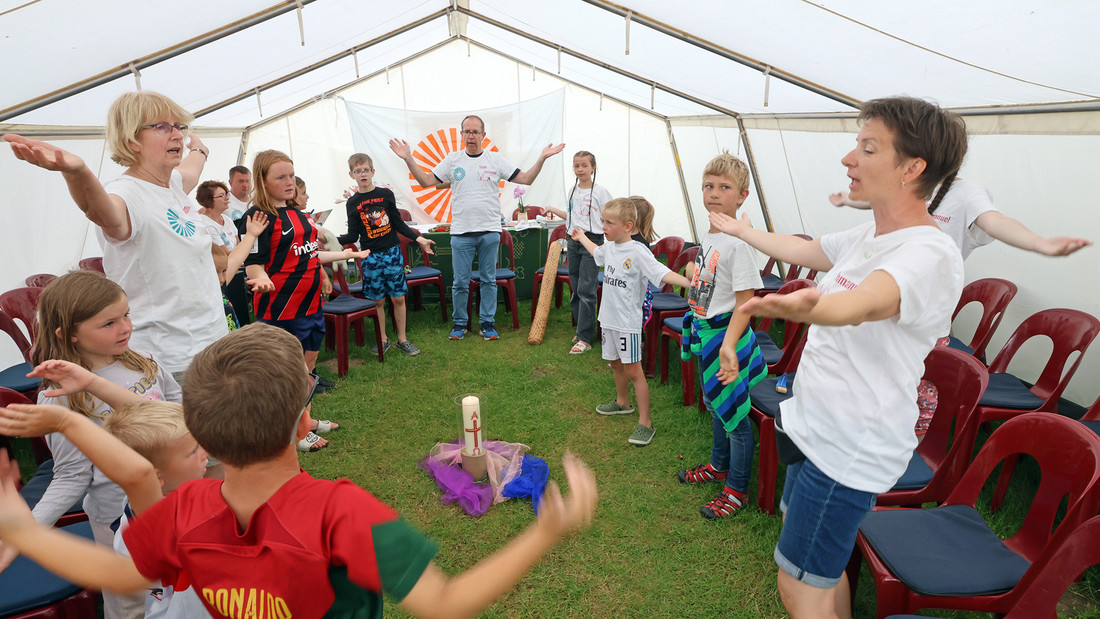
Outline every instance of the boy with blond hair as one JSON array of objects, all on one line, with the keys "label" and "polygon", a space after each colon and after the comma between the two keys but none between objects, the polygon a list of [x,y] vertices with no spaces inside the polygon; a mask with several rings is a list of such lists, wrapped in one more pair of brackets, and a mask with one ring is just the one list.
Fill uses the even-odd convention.
[{"label": "boy with blond hair", "polygon": [[[746,314],[734,312],[737,307],[751,299],[762,284],[754,257],[754,250],[741,240],[723,233],[712,225],[701,241],[688,294],[690,310],[684,317],[682,356],[687,360],[696,355],[703,388],[703,402],[712,416],[712,449],[710,461],[678,473],[680,483],[702,483],[726,480],[717,497],[699,509],[702,516],[712,520],[734,515],[745,506],[754,449],[754,437],[747,414],[750,408],[748,391],[767,376],[767,368]],[[706,210],[734,217],[748,195],[749,171],[744,162],[726,151],[708,162],[703,172],[703,197]]]},{"label": "boy with blond hair", "polygon": [[[470,616],[482,610],[520,579],[527,569],[566,533],[590,524],[597,498],[594,478],[584,464],[568,455],[563,462],[572,493],[565,501],[552,483],[545,495],[537,522],[500,551],[454,579],[448,579],[432,561],[437,547],[399,518],[394,511],[351,482],[313,479],[300,468],[295,443],[309,431],[312,379],[303,366],[301,346],[293,335],[261,322],[236,331],[196,355],[188,371],[183,395],[186,424],[200,445],[225,464],[225,481],[202,479],[186,483],[132,522],[122,536],[133,557],[122,557],[36,524],[10,482],[0,483],[0,537],[57,575],[86,587],[128,591],[147,586],[151,579],[188,578],[210,613],[216,616],[320,617],[335,607],[381,617],[383,590],[392,595],[406,611],[419,616]],[[0,479],[6,478],[7,458],[0,458]]]},{"label": "boy with blond hair", "polygon": [[[89,418],[59,405],[14,405],[8,409],[0,409],[0,433],[34,437],[58,431],[85,454],[93,464],[126,492],[128,501],[121,519],[112,526],[124,531],[132,517],[139,515],[185,482],[201,478],[206,470],[207,456],[186,428],[181,404],[171,402],[149,401],[72,363],[52,360],[39,365],[33,373],[62,386],[51,395],[68,395],[85,390],[110,405],[113,410],[105,419],[102,429]],[[145,598],[145,618],[150,619],[165,617],[203,617],[208,616],[195,592],[185,579],[181,581],[164,581],[149,589]],[[114,546],[119,553],[128,553],[120,535],[115,535]]]},{"label": "boy with blond hair", "polygon": [[[340,245],[358,242],[361,248],[371,252],[361,263],[363,296],[377,302],[383,354],[391,345],[385,331],[385,300],[388,296],[393,306],[398,349],[411,357],[420,353],[419,349],[406,339],[406,308],[407,282],[399,234],[416,241],[423,253],[432,254],[431,246],[434,242],[421,235],[406,224],[398,211],[394,194],[390,189],[375,186],[373,182],[374,170],[372,159],[367,154],[357,153],[348,158],[349,176],[357,183],[357,192],[347,200],[348,233],[338,238]],[[372,349],[371,354],[378,354],[377,349]]]},{"label": "boy with blond hair", "polygon": [[603,415],[633,414],[635,408],[630,406],[629,387],[633,384],[639,417],[638,423],[628,439],[629,443],[639,447],[649,445],[655,434],[650,413],[649,389],[641,363],[641,335],[643,324],[642,306],[649,284],[661,285],[665,283],[686,288],[690,283],[686,278],[670,270],[658,261],[646,246],[630,237],[639,230],[640,219],[637,206],[630,198],[616,198],[603,205],[601,217],[605,243],[598,246],[579,228],[573,230],[572,238],[582,244],[593,255],[596,265],[604,268],[603,298],[598,317],[602,332],[602,358],[610,362],[614,375],[616,394],[614,399],[596,407],[596,412]]}]

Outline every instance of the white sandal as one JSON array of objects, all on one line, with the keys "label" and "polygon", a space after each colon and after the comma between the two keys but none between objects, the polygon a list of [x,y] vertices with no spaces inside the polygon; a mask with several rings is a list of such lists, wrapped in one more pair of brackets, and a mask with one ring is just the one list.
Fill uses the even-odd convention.
[{"label": "white sandal", "polygon": [[336,429],[339,429],[340,425],[337,423],[332,422],[328,420],[317,420],[317,427],[312,430],[313,433],[320,434],[324,434]]},{"label": "white sandal", "polygon": [[592,345],[586,342],[578,340],[573,346],[570,350],[570,354],[581,354],[586,352],[592,349]]},{"label": "white sandal", "polygon": [[323,445],[318,444],[322,440],[320,436],[311,431],[302,439],[297,444],[297,450],[303,452],[316,452],[328,446],[328,442]]}]

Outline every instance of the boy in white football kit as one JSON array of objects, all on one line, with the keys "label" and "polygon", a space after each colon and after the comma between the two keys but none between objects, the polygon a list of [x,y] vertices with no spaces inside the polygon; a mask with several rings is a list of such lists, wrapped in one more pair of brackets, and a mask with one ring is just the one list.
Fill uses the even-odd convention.
[{"label": "boy in white football kit", "polygon": [[645,246],[631,239],[637,227],[638,211],[631,200],[619,198],[610,201],[603,206],[602,219],[605,243],[597,247],[579,228],[574,230],[571,238],[582,243],[593,256],[597,265],[604,268],[604,293],[598,316],[602,330],[602,356],[612,365],[616,386],[616,399],[595,408],[599,414],[613,415],[634,413],[629,398],[629,383],[633,383],[640,420],[627,442],[643,447],[651,442],[654,435],[649,408],[649,391],[641,363],[642,304],[649,282],[659,286],[663,283],[689,288],[690,281],[661,264]]}]

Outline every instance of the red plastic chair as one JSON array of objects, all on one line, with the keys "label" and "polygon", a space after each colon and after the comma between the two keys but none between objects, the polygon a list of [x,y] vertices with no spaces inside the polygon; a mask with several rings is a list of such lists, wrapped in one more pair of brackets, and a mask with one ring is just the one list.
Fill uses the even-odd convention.
[{"label": "red plastic chair", "polygon": [[677,236],[670,236],[659,239],[653,246],[652,249],[653,256],[659,260],[664,255],[667,259],[667,264],[671,270],[679,255],[683,250],[686,241],[682,238]]},{"label": "red plastic chair", "polygon": [[[805,338],[808,326],[803,323],[788,321],[784,321],[783,336],[783,343],[781,347],[777,346],[771,338],[769,331],[773,319],[769,317],[760,321],[754,328],[758,343],[761,348],[768,366],[768,373],[776,375],[784,374],[793,370],[794,366],[793,360],[795,347],[801,339]],[[804,288],[816,287],[816,283],[812,279],[800,278],[785,282],[776,293],[785,294]]]},{"label": "red plastic chair", "polygon": [[[993,433],[942,506],[929,509],[878,508],[866,516],[855,543],[860,552],[849,564],[847,572],[854,600],[862,555],[875,582],[878,618],[929,608],[1008,613],[1020,599],[1030,574],[1041,574],[1051,566],[1052,549],[1067,535],[1096,513],[1100,504],[1100,438],[1073,420],[1054,415],[1028,414],[1007,421]],[[1039,486],[1020,527],[1011,537],[1003,540],[990,530],[975,508],[981,489],[997,465],[1009,456],[1021,453],[1034,457],[1040,468]],[[1066,505],[1065,516],[1055,529],[1055,521],[1064,500]]]},{"label": "red plastic chair", "polygon": [[339,288],[341,294],[322,304],[322,311],[326,326],[326,347],[336,351],[338,376],[342,377],[347,374],[349,366],[349,348],[350,330],[354,326],[357,346],[363,346],[365,342],[363,334],[365,316],[371,316],[374,321],[376,343],[379,361],[384,363],[384,352],[381,339],[381,328],[375,301],[357,298],[352,295],[342,270],[334,270],[332,280]]},{"label": "red plastic chair", "polygon": [[[1079,366],[1085,352],[1100,331],[1100,320],[1084,312],[1072,309],[1054,308],[1040,311],[1024,320],[1008,340],[989,367],[990,382],[976,412],[976,423],[1005,420],[1027,412],[1057,412],[1058,400]],[[1013,356],[1026,341],[1036,336],[1044,336],[1052,341],[1053,349],[1038,379],[1030,388],[1007,370]],[[1010,458],[1003,469],[991,503],[992,510],[998,509],[1007,490],[1015,460]],[[1067,368],[1067,362],[1073,353],[1078,353],[1077,357]]]},{"label": "red plastic chair", "polygon": [[[513,240],[511,234],[506,230],[501,230],[500,244],[507,253],[509,268],[497,268],[496,279],[497,286],[505,290],[505,304],[512,314],[512,330],[519,330],[517,293],[515,283],[515,262]],[[467,302],[468,316],[473,316],[473,311],[475,296],[480,303],[480,273],[474,272],[471,277],[469,292]],[[467,329],[472,331],[477,321],[471,318],[468,322]],[[528,207],[529,210],[536,207]]]},{"label": "red plastic chair", "polygon": [[964,287],[960,298],[952,317],[952,322],[964,307],[973,302],[982,304],[982,316],[968,345],[953,337],[950,338],[949,346],[970,353],[984,362],[987,345],[1003,317],[1004,310],[1017,293],[1017,286],[1008,280],[993,278],[987,278],[974,281]]},{"label": "red plastic chair", "polygon": [[925,372],[923,378],[937,387],[938,403],[926,434],[915,450],[908,468],[892,489],[878,495],[876,504],[915,506],[930,502],[941,503],[950,494],[968,465],[977,425],[968,422],[988,382],[988,372],[976,358],[964,352],[944,347],[932,349],[925,361]]},{"label": "red plastic chair", "polygon": [[[43,437],[31,437],[30,441],[38,468],[24,485],[21,481],[18,488],[32,510],[40,499],[53,478],[53,464],[52,455],[46,442]],[[72,507],[57,520],[55,527],[62,527],[88,520],[87,514],[83,510],[83,495]],[[0,387],[0,406],[7,407],[13,404],[31,404],[34,402],[21,393],[7,388]],[[8,436],[0,435],[0,449],[5,447],[12,453]]]},{"label": "red plastic chair", "polygon": [[[769,258],[764,268],[760,272],[762,280],[762,287],[756,291],[756,296],[764,296],[776,292],[781,288],[783,284],[802,278],[812,280],[816,278],[818,271],[810,269],[805,276],[801,276],[802,266],[793,264],[787,265],[787,272],[785,277],[780,277],[772,273],[772,269],[776,268],[777,262],[775,258]],[[792,235],[808,241],[812,241],[813,237],[803,234]]]},{"label": "red plastic chair", "polygon": [[[682,317],[689,307],[685,297],[688,291],[684,288],[678,293],[674,292],[674,287],[666,284],[662,286],[661,291],[653,294],[652,311],[649,321],[644,325],[645,339],[645,357],[643,361],[643,369],[647,377],[654,377],[656,370],[660,335],[664,321],[669,318]],[[687,265],[695,263],[700,247],[694,246],[686,250],[676,251],[675,258],[670,260],[669,269],[683,275]],[[665,237],[660,243],[677,237]],[[667,252],[676,247],[666,247]],[[667,350],[664,356],[667,365]],[[654,255],[658,254],[655,246]],[[674,246],[675,242],[668,243]]]},{"label": "red plastic chair", "polygon": [[30,342],[36,341],[38,331],[37,308],[39,297],[43,289],[34,287],[24,287],[13,289],[0,294],[0,310],[13,319],[22,322]]},{"label": "red plastic chair", "polygon": [[[775,416],[781,403],[793,395],[793,386],[796,375],[795,371],[805,345],[806,339],[805,333],[793,346],[790,369],[785,375],[765,379],[750,391],[751,406],[748,418],[758,426],[759,444],[757,494],[757,506],[767,514],[775,514],[776,486],[779,462],[775,436]],[[783,376],[787,379],[786,393],[776,392],[777,385]]]},{"label": "red plastic chair", "polygon": [[402,221],[413,221],[412,213],[405,209],[399,208],[398,211]]},{"label": "red plastic chair", "polygon": [[34,287],[43,288],[59,276],[47,273],[41,273],[29,276],[25,280],[26,287]]},{"label": "red plastic chair", "polygon": [[[406,273],[407,286],[414,299],[414,309],[419,310],[422,306],[422,297],[420,288],[426,286],[436,286],[439,294],[441,309],[441,315],[443,322],[447,322],[447,306],[445,288],[441,271],[431,267],[428,254],[421,251],[419,245],[416,245],[417,252],[422,255],[423,265],[412,266],[410,271]],[[407,265],[411,265],[408,248],[414,241],[404,236],[399,234],[403,261]]]},{"label": "red plastic chair", "polygon": [[79,261],[78,265],[80,269],[91,270],[106,274],[103,267],[102,257],[89,257],[91,258],[86,258]]},{"label": "red plastic chair", "polygon": [[[661,324],[660,341],[661,376],[660,384],[668,383],[669,365],[668,358],[670,342],[675,352],[673,354],[679,357],[679,352],[682,347],[682,317],[673,316],[665,319]],[[702,390],[695,377],[695,359],[685,361],[681,359],[680,363],[683,406],[689,406],[698,403],[699,410],[704,411],[705,407],[702,400]]]},{"label": "red plastic chair", "polygon": [[[532,221],[538,216],[544,216],[546,212],[543,207],[533,206],[527,206],[525,209],[527,215],[527,219]],[[520,212],[518,208],[513,211],[511,218],[513,221],[517,221],[517,217]]]},{"label": "red plastic chair", "polygon": [[[566,259],[566,253],[563,249],[555,277],[555,299],[556,307],[560,308],[562,304],[564,286],[570,284]],[[541,290],[541,284],[544,277],[545,266],[538,268],[533,279],[531,311],[531,320],[533,320]],[[552,229],[549,239],[550,244],[567,238],[566,225],[562,224]]]},{"label": "red plastic chair", "polygon": [[25,376],[33,369],[32,358],[32,346],[18,325],[4,312],[0,310],[0,329],[10,337],[24,359],[24,362],[13,365],[0,372],[0,387],[7,388],[21,393],[30,399],[34,399],[41,383],[40,379]]},{"label": "red plastic chair", "polygon": [[[1100,564],[1100,516],[1092,518],[1066,535],[1058,534],[1059,542],[1050,544],[1051,548],[1038,560],[1046,566],[1041,570],[1030,570],[1016,587],[1019,591],[1011,611],[1004,615],[1004,619],[1033,619],[1037,617],[1056,617],[1058,603],[1069,588],[1087,568]],[[890,619],[918,619],[918,615],[893,615]],[[930,614],[922,617],[929,618]]]}]

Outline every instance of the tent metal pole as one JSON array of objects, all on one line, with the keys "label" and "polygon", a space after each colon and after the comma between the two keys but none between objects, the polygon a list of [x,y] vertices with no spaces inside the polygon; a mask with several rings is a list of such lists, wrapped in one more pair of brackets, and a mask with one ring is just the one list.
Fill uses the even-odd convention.
[{"label": "tent metal pole", "polygon": [[[762,214],[764,218],[766,227],[769,232],[775,232],[771,219],[767,203],[759,177],[758,169],[747,132],[741,119],[738,117],[737,122],[741,139],[744,146],[748,165],[751,171],[754,185],[757,192]],[[780,271],[782,277],[786,278],[786,269],[784,264],[776,259],[776,264]]]},{"label": "tent metal pole", "polygon": [[738,116],[737,112],[698,98],[686,93],[658,83],[654,83],[652,79],[644,78],[638,75],[592,57],[580,53],[545,39],[533,35],[527,32],[468,9],[461,8],[457,10],[474,18],[518,36],[545,46],[556,52],[559,48],[564,53],[593,65],[631,79],[647,86],[654,86],[659,90],[728,116]]},{"label": "tent metal pole", "polygon": [[670,121],[666,118],[666,128],[668,135],[669,142],[673,155],[678,176],[693,242],[698,244],[700,238],[696,226],[694,216],[692,211],[690,198],[684,175],[672,126]]},{"label": "tent metal pole", "polygon": [[624,18],[629,14],[631,20],[671,37],[763,73],[767,72],[774,77],[848,106],[856,108],[860,107],[860,101],[854,98],[827,88],[791,73],[700,38],[617,4],[601,0],[582,0],[587,3]]},{"label": "tent metal pole", "polygon": [[[348,56],[350,50],[344,50],[340,52],[274,80],[267,82],[248,91],[229,98],[194,113],[196,118],[213,112],[253,96],[258,93],[282,84],[304,75],[314,70],[344,59]],[[449,9],[443,9],[352,48],[356,52],[387,40],[439,18],[447,15]]]},{"label": "tent metal pole", "polygon": [[300,4],[292,0],[269,8],[222,27],[146,56],[128,62],[81,81],[0,111],[0,122],[45,106],[65,98],[94,88],[122,77],[133,75],[132,70],[140,70],[170,59],[202,46],[287,13],[297,11],[300,5],[310,4],[317,0],[300,0]]}]

